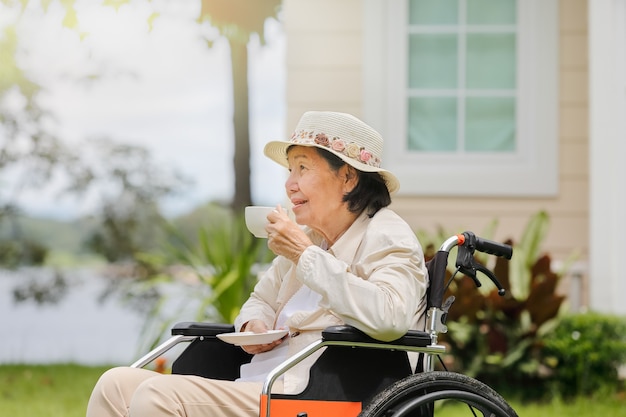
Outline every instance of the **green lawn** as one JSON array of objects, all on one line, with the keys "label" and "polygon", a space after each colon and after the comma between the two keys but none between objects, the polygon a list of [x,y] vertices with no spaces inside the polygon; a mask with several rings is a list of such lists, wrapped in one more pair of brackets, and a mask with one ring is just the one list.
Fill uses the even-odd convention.
[{"label": "green lawn", "polygon": [[[0,365],[0,415],[15,417],[84,417],[87,403],[90,393],[98,377],[108,367],[87,367],[75,365]],[[626,417],[626,395],[608,395],[591,398],[579,398],[571,402],[554,400],[549,403],[521,403],[511,400],[511,404],[520,417],[557,417],[566,416],[570,417],[597,416]],[[458,413],[452,408],[443,413],[447,416],[470,415],[467,413]]]},{"label": "green lawn", "polygon": [[[617,396],[594,398],[578,398],[572,401],[564,402],[556,399],[547,403],[521,403],[517,401],[510,401],[510,404],[517,413],[519,417],[593,417],[597,416],[626,417],[626,398]],[[458,405],[444,407],[436,417],[448,417],[471,416],[466,405]]]},{"label": "green lawn", "polygon": [[86,367],[75,365],[0,365],[0,415],[15,417],[84,417],[89,396],[99,376],[108,367]]}]

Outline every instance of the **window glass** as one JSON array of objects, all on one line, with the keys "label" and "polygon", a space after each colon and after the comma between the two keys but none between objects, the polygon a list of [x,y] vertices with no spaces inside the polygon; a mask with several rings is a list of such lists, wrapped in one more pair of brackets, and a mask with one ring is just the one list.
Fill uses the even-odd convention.
[{"label": "window glass", "polygon": [[456,98],[412,98],[409,102],[408,148],[410,151],[453,152],[457,149],[457,102]]},{"label": "window glass", "polygon": [[499,25],[504,24],[515,24],[517,19],[516,14],[516,0],[467,0],[467,23],[471,25],[482,24],[495,24]]},{"label": "window glass", "polygon": [[[500,153],[507,152],[511,153],[516,151],[516,120],[515,116],[517,52],[515,0],[469,0],[441,1],[414,0],[409,3],[410,17],[408,30],[407,121],[409,152],[447,152],[451,154],[462,154],[466,152]],[[445,21],[445,27],[435,25]]]},{"label": "window glass", "polygon": [[516,116],[515,111],[515,99],[511,98],[467,98],[465,108],[465,140],[464,149],[469,152],[511,152],[515,151],[515,120]]},{"label": "window glass", "polygon": [[466,56],[466,87],[469,89],[514,89],[516,85],[516,46],[515,35],[511,34],[468,34],[466,43],[467,47]]},{"label": "window glass", "polygon": [[411,0],[409,6],[409,22],[412,24],[426,24],[431,25],[454,24],[458,23],[458,10],[457,6],[458,0]]},{"label": "window glass", "polygon": [[446,34],[416,34],[409,37],[409,88],[422,88],[426,89],[441,88],[456,88],[457,84],[457,63],[458,55],[457,44],[458,40],[456,35]]}]

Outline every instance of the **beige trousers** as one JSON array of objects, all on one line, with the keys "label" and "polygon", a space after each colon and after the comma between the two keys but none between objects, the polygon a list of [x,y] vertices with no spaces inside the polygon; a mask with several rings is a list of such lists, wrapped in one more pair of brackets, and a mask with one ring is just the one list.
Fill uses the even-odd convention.
[{"label": "beige trousers", "polygon": [[259,413],[259,405],[262,383],[252,382],[239,382],[215,380],[195,376],[181,375],[165,375],[143,369],[119,367],[110,369],[103,374],[95,385],[87,406],[87,417],[162,417],[166,416],[205,417],[257,417]]}]

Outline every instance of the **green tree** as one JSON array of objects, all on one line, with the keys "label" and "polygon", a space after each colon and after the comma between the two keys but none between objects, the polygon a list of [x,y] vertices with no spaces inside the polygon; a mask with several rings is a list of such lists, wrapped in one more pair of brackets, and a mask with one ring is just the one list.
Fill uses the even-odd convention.
[{"label": "green tree", "polygon": [[[40,187],[49,181],[55,171],[63,171],[73,182],[70,187],[81,190],[90,180],[90,173],[80,161],[80,156],[66,146],[60,138],[50,132],[45,126],[53,116],[39,105],[39,97],[44,88],[28,77],[18,64],[16,58],[18,51],[18,40],[15,21],[6,25],[0,33],[0,173],[19,170],[19,179],[10,190],[5,183],[0,183],[3,197],[0,207],[0,220],[4,216],[11,216],[19,212],[11,201],[24,189],[30,187]],[[1,3],[10,6],[12,2],[4,0]]]},{"label": "green tree", "polygon": [[[35,6],[33,2],[0,0],[0,11],[2,18],[0,32],[0,224],[7,224],[10,231],[9,242],[0,242],[5,246],[15,248],[15,256],[0,262],[5,265],[18,264],[32,258],[33,246],[23,234],[18,222],[22,212],[17,202],[22,192],[29,189],[40,189],[60,177],[66,184],[59,194],[72,194],[75,198],[89,197],[96,202],[98,209],[94,215],[100,227],[90,238],[88,245],[111,261],[132,258],[138,250],[145,250],[154,245],[161,218],[157,203],[164,197],[174,193],[186,185],[187,181],[175,171],[155,164],[149,151],[141,147],[117,143],[109,138],[87,141],[79,147],[71,146],[51,131],[54,124],[54,114],[40,105],[45,86],[39,84],[20,66],[18,57],[22,54],[18,34],[19,23]],[[86,36],[80,30],[74,0],[42,0],[39,5],[44,12],[54,4],[62,7],[63,13],[62,25],[80,36]],[[105,5],[117,7],[123,2],[107,1]],[[97,75],[91,81],[97,83]]]},{"label": "green tree", "polygon": [[[0,0],[0,4],[6,11],[5,15],[13,16],[13,21],[6,25],[4,36],[0,36],[0,138],[4,132],[9,139],[0,145],[0,173],[6,166],[7,161],[23,163],[27,158],[26,154],[15,154],[17,135],[36,150],[29,155],[45,180],[51,177],[44,170],[64,168],[70,170],[69,176],[77,181],[74,188],[89,184],[89,170],[83,171],[83,166],[62,159],[75,159],[79,157],[64,149],[62,141],[46,132],[42,131],[44,112],[38,105],[37,96],[42,88],[27,77],[15,60],[18,49],[18,41],[15,28],[20,16],[32,1]],[[251,203],[249,108],[248,67],[248,44],[252,36],[258,36],[262,45],[265,45],[264,26],[268,18],[278,18],[282,0],[199,0],[201,5],[198,21],[201,25],[207,22],[219,31],[229,44],[231,52],[231,70],[233,82],[233,120],[235,148],[233,164],[235,177],[234,194],[231,205],[237,212]],[[77,0],[41,0],[40,5],[45,11],[53,4],[59,5],[64,9],[63,26],[75,30],[78,36],[87,36],[81,32],[76,9]],[[11,94],[21,96],[25,105],[8,113],[2,103]],[[117,9],[136,0],[104,0],[103,6]],[[151,27],[158,22],[158,6],[154,3],[153,13],[146,17]],[[24,117],[30,122],[28,126],[20,119]],[[207,39],[210,48],[213,40]]]},{"label": "green tree", "polygon": [[91,235],[87,243],[93,251],[102,255],[109,261],[134,260],[139,252],[149,251],[157,247],[163,236],[163,219],[157,203],[162,198],[177,192],[187,183],[186,179],[174,171],[168,170],[152,161],[150,152],[144,148],[112,142],[108,140],[91,141],[93,153],[89,159],[89,168],[93,174],[92,187],[98,194],[99,207],[96,215],[100,226]]},{"label": "green tree", "polygon": [[209,21],[228,41],[231,52],[231,68],[233,83],[234,112],[233,119],[235,138],[234,169],[235,175],[235,188],[232,206],[236,211],[240,211],[246,206],[251,204],[250,167],[249,103],[248,76],[248,52],[247,45],[252,35],[258,35],[262,44],[265,44],[264,31],[265,22],[269,18],[277,18],[282,1],[278,0],[201,0],[200,21]]},{"label": "green tree", "polygon": [[[45,254],[45,249],[28,240],[23,234],[18,220],[23,211],[16,203],[18,197],[26,189],[44,187],[56,173],[72,180],[68,187],[77,190],[84,189],[91,179],[89,170],[80,161],[80,156],[65,145],[61,139],[49,131],[46,126],[53,117],[46,109],[40,106],[38,99],[44,88],[31,79],[18,64],[19,42],[16,27],[26,2],[15,2],[7,0],[0,0],[4,26],[0,28],[0,175],[0,225],[6,225],[9,230],[8,236],[0,242],[3,253],[0,264],[7,266],[14,266],[24,263],[38,263],[42,261],[41,256],[33,256],[33,249],[37,247],[37,253]],[[11,182],[5,179],[6,172],[12,177]]]}]

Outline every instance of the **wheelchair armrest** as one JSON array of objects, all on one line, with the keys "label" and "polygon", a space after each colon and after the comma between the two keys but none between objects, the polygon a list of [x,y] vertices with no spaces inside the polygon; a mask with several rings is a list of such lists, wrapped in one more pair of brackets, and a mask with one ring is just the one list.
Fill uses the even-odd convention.
[{"label": "wheelchair armrest", "polygon": [[240,347],[226,343],[217,338],[217,334],[235,332],[234,326],[230,324],[195,322],[181,322],[174,325],[171,330],[172,336],[188,336],[194,339],[172,364],[172,373],[177,374],[193,375],[222,380],[234,380],[240,376],[240,365],[250,362],[252,355],[248,354]]},{"label": "wheelchair armrest", "polygon": [[352,326],[346,325],[341,325],[337,326],[332,326],[323,330],[322,337],[324,340],[366,343],[379,343],[418,347],[424,347],[431,344],[431,340],[430,336],[427,332],[414,330],[410,330],[402,337],[393,341],[387,342],[383,342],[373,338]]},{"label": "wheelchair armrest", "polygon": [[172,336],[178,335],[189,336],[201,336],[208,337],[215,336],[218,334],[234,332],[235,330],[232,324],[213,323],[195,322],[179,322],[174,325],[171,330]]}]

